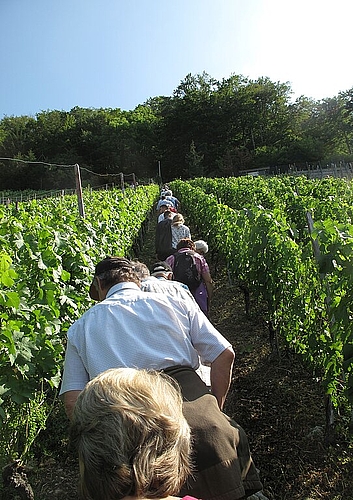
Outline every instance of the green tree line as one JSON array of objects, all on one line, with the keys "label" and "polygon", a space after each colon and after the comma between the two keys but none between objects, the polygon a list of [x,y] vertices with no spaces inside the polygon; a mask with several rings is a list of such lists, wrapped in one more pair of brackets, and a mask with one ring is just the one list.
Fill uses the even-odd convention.
[{"label": "green tree line", "polygon": [[[219,81],[205,73],[194,75],[188,74],[170,96],[153,97],[130,111],[107,108],[96,109],[75,107],[69,111],[49,110],[40,112],[33,116],[5,116],[0,122],[0,157],[21,159],[18,163],[0,160],[0,183],[3,189],[60,189],[72,186],[72,171],[55,166],[76,163],[92,172],[82,178],[84,182],[97,184],[100,178],[93,174],[104,175],[104,182],[109,182],[109,174],[115,180],[114,174],[134,172],[139,179],[156,177],[160,171],[164,182],[178,177],[185,179],[203,176],[215,177],[237,175],[245,169],[266,167],[280,169],[292,164],[301,165],[353,159],[353,87],[333,97],[318,101],[302,96],[293,101],[290,83],[273,82],[265,76],[254,81],[238,74]],[[41,165],[34,162],[44,162],[53,166]]]}]

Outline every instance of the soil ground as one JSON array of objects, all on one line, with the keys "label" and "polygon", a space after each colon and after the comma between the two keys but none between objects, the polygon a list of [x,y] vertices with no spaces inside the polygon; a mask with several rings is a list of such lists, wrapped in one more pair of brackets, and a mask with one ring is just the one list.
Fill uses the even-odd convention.
[{"label": "soil ground", "polygon": [[[265,493],[271,500],[353,500],[353,469],[352,448],[344,432],[336,432],[329,445],[325,440],[325,402],[323,392],[318,382],[294,354],[280,347],[280,356],[271,352],[267,326],[263,318],[263,311],[260,304],[250,304],[250,315],[246,314],[243,294],[237,285],[230,283],[224,266],[213,259],[211,255],[206,255],[215,284],[210,316],[211,321],[233,345],[237,355],[231,388],[228,395],[225,411],[246,430],[255,464],[260,471]],[[66,440],[66,422],[62,407],[58,406],[49,423],[48,429],[41,437],[41,442],[46,444],[46,452],[40,455],[28,475],[34,491],[36,500],[69,500],[77,498],[77,463],[75,457],[68,452]],[[153,244],[155,223],[151,222],[143,248],[138,253],[137,257],[148,265],[155,261]],[[192,232],[194,239],[203,236]]]}]

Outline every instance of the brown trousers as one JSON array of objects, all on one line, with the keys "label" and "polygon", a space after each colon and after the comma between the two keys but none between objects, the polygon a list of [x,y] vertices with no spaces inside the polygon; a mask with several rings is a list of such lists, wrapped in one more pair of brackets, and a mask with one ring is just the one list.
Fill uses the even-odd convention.
[{"label": "brown trousers", "polygon": [[184,404],[183,411],[192,431],[194,472],[179,493],[180,496],[189,495],[205,500],[237,500],[249,496],[263,488],[257,471],[252,460],[247,437],[244,430],[236,422],[220,411],[215,397],[211,394],[202,380],[191,368],[176,366],[163,371],[178,381],[183,394]]}]

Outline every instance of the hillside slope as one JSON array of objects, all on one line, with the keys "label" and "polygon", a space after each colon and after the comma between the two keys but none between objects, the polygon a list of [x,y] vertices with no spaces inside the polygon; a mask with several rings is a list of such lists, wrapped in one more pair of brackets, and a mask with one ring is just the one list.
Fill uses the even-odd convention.
[{"label": "hillside slope", "polygon": [[[324,444],[325,411],[323,394],[319,385],[294,355],[283,350],[280,357],[271,355],[266,324],[261,317],[261,305],[251,303],[251,317],[246,317],[243,294],[237,286],[229,283],[225,267],[213,261],[211,255],[206,255],[215,284],[214,297],[211,306],[211,321],[233,345],[237,354],[232,385],[227,400],[225,411],[237,421],[247,432],[253,457],[264,484],[264,493],[272,500],[353,500],[353,471],[350,445],[338,437],[329,447]],[[77,467],[76,460],[67,452],[63,437],[52,457],[40,457],[41,466],[34,469],[30,477],[37,500],[76,499]],[[145,243],[138,255],[139,259],[149,265],[155,261],[154,248],[155,221],[153,216],[150,224]],[[52,431],[51,426],[42,437],[48,439]],[[54,421],[50,425],[57,430],[58,423]],[[195,239],[203,236],[191,233]]]}]

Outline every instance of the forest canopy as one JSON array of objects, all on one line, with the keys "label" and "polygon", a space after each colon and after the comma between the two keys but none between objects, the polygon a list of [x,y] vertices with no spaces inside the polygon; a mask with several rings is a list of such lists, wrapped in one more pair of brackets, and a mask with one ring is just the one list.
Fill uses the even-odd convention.
[{"label": "forest canopy", "polygon": [[[109,182],[109,174],[115,182],[117,174],[134,172],[138,179],[156,178],[161,167],[164,182],[178,177],[184,179],[205,176],[236,176],[245,169],[276,168],[342,160],[353,161],[353,87],[333,97],[317,101],[302,96],[293,101],[290,83],[273,82],[265,76],[254,81],[238,74],[218,82],[205,72],[197,75],[188,74],[169,97],[163,96],[153,97],[130,111],[106,108],[95,109],[75,107],[69,111],[49,110],[40,112],[33,116],[5,116],[0,122],[0,183],[3,189],[21,190],[28,189],[62,189],[72,186],[72,170],[55,166],[78,164],[92,173],[85,176],[85,182],[94,184]],[[4,159],[15,158],[23,161],[15,162]]]}]

